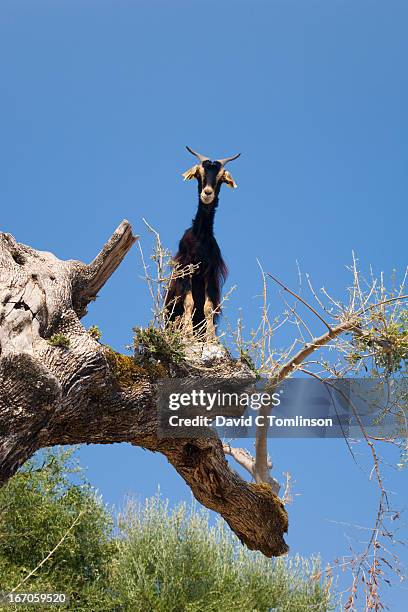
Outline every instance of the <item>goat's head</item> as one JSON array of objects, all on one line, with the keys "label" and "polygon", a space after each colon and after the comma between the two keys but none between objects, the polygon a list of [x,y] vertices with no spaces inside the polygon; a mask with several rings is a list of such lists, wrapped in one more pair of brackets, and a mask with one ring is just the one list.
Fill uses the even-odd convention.
[{"label": "goat's head", "polygon": [[240,156],[239,154],[228,158],[212,161],[207,157],[196,152],[187,146],[187,150],[199,159],[200,163],[192,167],[183,174],[184,180],[191,180],[196,178],[198,182],[199,193],[201,202],[207,205],[211,205],[218,196],[221,186],[223,183],[232,188],[238,187],[231,175],[225,168],[226,164]]}]

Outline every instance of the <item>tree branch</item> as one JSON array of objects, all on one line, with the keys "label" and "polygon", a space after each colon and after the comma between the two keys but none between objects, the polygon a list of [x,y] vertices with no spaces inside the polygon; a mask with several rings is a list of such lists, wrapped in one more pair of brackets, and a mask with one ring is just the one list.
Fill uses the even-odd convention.
[{"label": "tree branch", "polygon": [[[358,329],[358,318],[354,315],[332,328],[319,337],[315,338],[310,342],[306,343],[297,353],[275,372],[271,373],[271,383],[276,386],[297,369],[312,353],[343,333],[352,330]],[[263,425],[257,427],[255,444],[256,454],[254,469],[255,478],[257,482],[267,482],[269,477],[267,440],[268,426],[268,422],[267,417],[270,412],[270,407],[262,406],[258,415],[262,418]]]},{"label": "tree branch", "polygon": [[75,297],[78,302],[78,308],[84,308],[87,304],[95,299],[99,291],[117,268],[134,243],[140,238],[133,235],[131,225],[127,220],[123,220],[109,240],[94,260],[81,271],[80,278],[81,289],[77,290]]},{"label": "tree branch", "polygon": [[323,322],[330,332],[332,330],[331,326],[327,323],[325,319],[307,302],[300,296],[294,292],[283,283],[270,273],[268,271],[267,276],[269,277],[282,287],[286,291],[296,298],[299,301],[305,305],[319,320]]},{"label": "tree branch", "polygon": [[287,363],[280,367],[276,373],[272,373],[271,380],[275,385],[282,381],[309,357],[312,353],[343,333],[356,330],[358,329],[358,318],[355,316],[350,316],[349,318],[329,330],[319,337],[315,338],[310,342],[304,344],[304,345]]},{"label": "tree branch", "polygon": [[223,449],[225,454],[230,456],[242,467],[250,474],[254,481],[259,482],[265,482],[271,485],[273,492],[278,496],[280,489],[280,485],[278,481],[271,476],[270,471],[273,466],[271,461],[267,459],[266,463],[267,473],[264,474],[264,480],[257,479],[255,468],[255,458],[246,449],[242,448],[231,447],[230,444],[223,444]]}]

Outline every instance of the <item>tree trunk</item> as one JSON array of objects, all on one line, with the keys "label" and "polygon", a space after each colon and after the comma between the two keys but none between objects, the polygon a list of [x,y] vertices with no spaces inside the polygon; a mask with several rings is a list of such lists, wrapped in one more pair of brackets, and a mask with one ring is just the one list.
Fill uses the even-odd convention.
[{"label": "tree trunk", "polygon": [[[4,483],[37,449],[60,444],[125,442],[163,453],[189,486],[199,502],[222,515],[236,534],[250,549],[259,550],[268,556],[278,556],[288,551],[283,536],[287,529],[287,515],[282,503],[267,484],[247,483],[229,468],[219,438],[177,439],[162,439],[157,434],[157,375],[139,370],[131,357],[117,354],[97,341],[80,323],[88,305],[120,263],[136,239],[128,222],[123,221],[101,252],[89,266],[77,261],[60,261],[53,255],[17,243],[11,235],[0,232],[0,484]],[[245,365],[230,359],[226,354],[217,366],[229,377],[246,377]]]}]

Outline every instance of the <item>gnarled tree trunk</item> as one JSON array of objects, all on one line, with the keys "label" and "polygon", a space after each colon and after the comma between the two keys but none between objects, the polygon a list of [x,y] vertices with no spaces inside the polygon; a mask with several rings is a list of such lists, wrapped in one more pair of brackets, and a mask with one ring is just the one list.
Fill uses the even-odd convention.
[{"label": "gnarled tree trunk", "polygon": [[[17,243],[11,235],[0,232],[0,484],[4,483],[37,449],[60,444],[127,442],[164,454],[190,487],[196,498],[205,506],[221,514],[240,539],[251,549],[259,550],[268,556],[278,556],[288,551],[283,536],[287,529],[287,514],[281,502],[268,485],[247,483],[229,468],[220,440],[216,438],[182,439],[163,439],[157,436],[157,384],[153,377],[145,376],[124,381],[118,374],[117,365],[121,360],[131,368],[132,358],[115,354],[90,335],[80,322],[88,305],[120,263],[136,239],[128,222],[123,221],[101,252],[89,266],[77,261],[60,261],[53,255]],[[225,356],[223,366],[228,375],[244,376],[243,365]]]}]

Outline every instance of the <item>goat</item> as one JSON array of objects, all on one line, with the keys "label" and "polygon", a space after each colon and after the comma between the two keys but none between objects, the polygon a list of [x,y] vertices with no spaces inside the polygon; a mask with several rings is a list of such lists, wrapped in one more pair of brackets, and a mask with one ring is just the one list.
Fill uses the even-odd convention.
[{"label": "goat", "polygon": [[166,307],[171,321],[181,321],[189,334],[193,334],[193,330],[200,330],[205,321],[207,339],[215,339],[215,324],[220,313],[221,295],[221,288],[227,277],[228,271],[213,233],[215,211],[217,207],[220,188],[223,183],[232,188],[238,187],[230,173],[225,170],[225,165],[240,156],[240,154],[227,158],[213,161],[187,147],[188,151],[198,158],[200,163],[183,173],[184,180],[197,179],[199,200],[197,212],[190,227],[185,232],[179,243],[179,248],[173,262],[181,269],[192,264],[196,266],[190,276],[176,277],[171,281],[166,298]]}]

